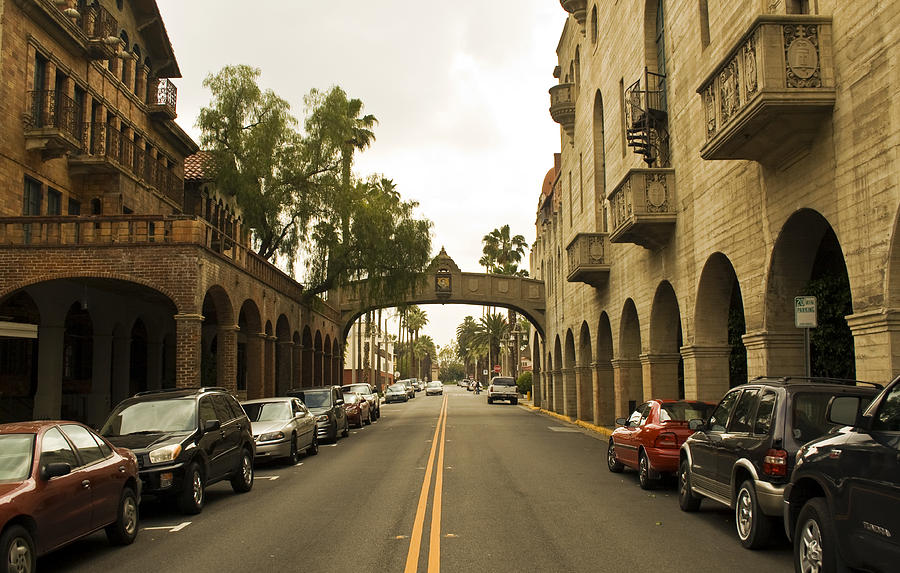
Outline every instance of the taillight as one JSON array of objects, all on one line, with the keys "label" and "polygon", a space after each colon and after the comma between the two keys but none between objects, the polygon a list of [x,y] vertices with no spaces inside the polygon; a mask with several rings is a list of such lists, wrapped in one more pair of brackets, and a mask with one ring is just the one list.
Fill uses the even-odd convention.
[{"label": "taillight", "polygon": [[658,448],[678,448],[677,437],[674,433],[668,432],[662,432],[656,437],[654,445]]},{"label": "taillight", "polygon": [[488,390],[490,391],[488,392],[493,392],[493,385],[490,385]]},{"label": "taillight", "polygon": [[763,466],[762,468],[764,473],[771,476],[784,477],[787,475],[787,464],[788,454],[785,450],[771,449],[767,451],[767,452],[763,460]]}]

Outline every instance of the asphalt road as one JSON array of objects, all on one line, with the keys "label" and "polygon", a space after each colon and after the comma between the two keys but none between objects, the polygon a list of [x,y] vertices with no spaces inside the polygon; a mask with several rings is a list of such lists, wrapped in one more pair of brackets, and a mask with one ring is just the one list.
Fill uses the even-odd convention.
[{"label": "asphalt road", "polygon": [[605,465],[605,440],[600,436],[517,405],[487,404],[485,398],[448,385],[444,397],[420,394],[406,404],[383,405],[383,419],[363,428],[292,467],[275,464],[258,467],[253,491],[237,496],[226,482],[209,487],[207,505],[200,516],[183,516],[161,503],[142,504],[141,530],[133,546],[111,548],[101,532],[38,560],[38,571],[225,572],[244,570],[324,572],[421,571],[547,571],[584,572],[659,571],[673,572],[792,571],[790,547],[783,538],[764,551],[745,551],[737,541],[731,512],[706,500],[695,515],[679,511],[674,482],[649,493],[640,489],[636,473],[610,474]]}]

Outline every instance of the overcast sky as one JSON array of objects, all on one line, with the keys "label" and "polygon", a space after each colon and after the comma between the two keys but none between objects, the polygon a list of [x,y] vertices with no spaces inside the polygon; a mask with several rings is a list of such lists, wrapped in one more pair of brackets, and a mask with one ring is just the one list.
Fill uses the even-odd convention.
[{"label": "overcast sky", "polygon": [[[507,223],[531,245],[535,237],[534,221],[541,184],[560,146],[559,127],[550,118],[548,89],[557,81],[551,76],[556,63],[555,51],[567,14],[557,2],[542,0],[254,0],[157,0],[183,77],[178,80],[178,123],[199,142],[199,132],[194,125],[200,108],[209,103],[210,93],[202,86],[203,78],[227,65],[246,64],[262,69],[260,83],[291,103],[294,116],[303,121],[302,97],[313,88],[325,90],[336,84],[365,104],[364,112],[377,116],[374,145],[358,157],[354,170],[362,177],[377,172],[393,179],[403,197],[420,202],[420,215],[432,220],[434,255],[443,246],[463,271],[478,272],[484,234]],[[455,328],[465,315],[481,316],[481,308],[461,305],[426,306],[430,324],[423,330],[442,346],[455,337]],[[521,267],[528,268],[527,252]]]}]

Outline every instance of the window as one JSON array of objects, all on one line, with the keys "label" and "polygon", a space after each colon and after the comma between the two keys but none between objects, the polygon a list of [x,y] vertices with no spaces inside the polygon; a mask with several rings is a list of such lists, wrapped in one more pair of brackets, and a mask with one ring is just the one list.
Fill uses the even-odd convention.
[{"label": "window", "polygon": [[895,385],[891,391],[882,402],[874,419],[873,430],[878,431],[883,431],[896,432],[900,431],[900,385]]},{"label": "window", "polygon": [[47,199],[47,215],[61,215],[61,209],[62,197],[60,192],[52,188],[48,188]]},{"label": "window", "polygon": [[41,447],[40,465],[42,469],[52,463],[68,463],[72,467],[76,467],[78,463],[74,452],[60,431],[54,427],[49,430],[44,434]]},{"label": "window", "polygon": [[733,433],[750,433],[752,426],[752,417],[756,409],[758,392],[758,389],[748,389],[743,392],[735,409],[729,427],[729,431]]},{"label": "window", "polygon": [[80,215],[80,202],[74,199],[70,198],[68,201],[68,215]]},{"label": "window", "polygon": [[710,44],[709,31],[708,0],[699,0],[699,11],[700,31],[701,49],[705,48]]},{"label": "window", "polygon": [[740,393],[739,391],[732,391],[724,397],[714,411],[709,421],[709,430],[717,432],[724,432],[730,414]]},{"label": "window", "polygon": [[786,14],[809,14],[809,0],[787,0],[786,5]]},{"label": "window", "polygon": [[217,414],[213,405],[209,397],[205,397],[200,400],[199,406],[200,426],[202,429],[208,420],[217,420]]},{"label": "window", "polygon": [[223,424],[231,420],[235,417],[227,402],[225,397],[221,395],[214,395],[210,396],[217,417]]},{"label": "window", "polygon": [[24,186],[23,215],[40,215],[42,199],[41,185],[38,181],[26,176]]},{"label": "window", "polygon": [[770,433],[773,416],[776,403],[776,394],[771,391],[766,391],[760,399],[753,431],[754,434],[767,435]]},{"label": "window", "polygon": [[595,4],[592,8],[591,17],[591,41],[592,45],[596,45],[598,38],[598,24],[597,7]]},{"label": "window", "polygon": [[64,432],[75,446],[78,451],[84,466],[105,458],[98,443],[87,429],[81,426],[70,424],[62,426]]}]

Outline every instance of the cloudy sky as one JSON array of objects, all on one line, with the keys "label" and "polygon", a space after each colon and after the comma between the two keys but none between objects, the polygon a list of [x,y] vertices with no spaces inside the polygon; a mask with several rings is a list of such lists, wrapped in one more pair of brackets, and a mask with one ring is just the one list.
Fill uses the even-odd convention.
[{"label": "cloudy sky", "polygon": [[[178,123],[199,142],[199,133],[194,124],[200,108],[209,103],[210,93],[202,87],[203,78],[229,64],[247,64],[261,69],[261,87],[271,89],[291,103],[295,117],[303,119],[302,97],[314,87],[324,91],[336,84],[366,105],[364,111],[379,118],[374,145],[357,158],[356,174],[380,173],[394,180],[403,197],[420,202],[420,214],[432,221],[434,254],[443,246],[463,271],[478,272],[484,234],[507,223],[531,245],[535,237],[534,222],[541,183],[560,145],[558,125],[550,119],[548,90],[556,81],[551,74],[556,62],[555,50],[567,15],[557,2],[542,0],[318,0],[157,0],[183,76],[178,81]],[[448,343],[464,315],[480,316],[482,308],[459,305],[425,306],[430,322],[425,331],[440,345]]]}]

